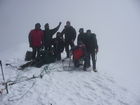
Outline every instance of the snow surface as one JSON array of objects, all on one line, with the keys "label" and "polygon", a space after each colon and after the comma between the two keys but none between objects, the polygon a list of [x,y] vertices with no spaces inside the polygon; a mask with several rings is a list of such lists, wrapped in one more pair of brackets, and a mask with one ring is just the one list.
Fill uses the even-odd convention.
[{"label": "snow surface", "polygon": [[[8,58],[6,52],[0,55],[3,63],[4,72],[6,80],[7,81],[12,80],[16,80],[21,81],[31,77],[34,75],[35,76],[39,75],[43,70],[46,70],[42,79],[40,78],[33,79],[28,81],[26,81],[9,86],[9,94],[6,94],[0,95],[0,105],[139,105],[138,102],[137,97],[125,88],[117,84],[114,80],[112,76],[105,73],[101,72],[100,71],[96,73],[91,70],[91,67],[88,71],[84,71],[80,68],[78,69],[73,67],[72,62],[69,69],[68,67],[69,63],[69,60],[65,60],[64,62],[58,61],[54,63],[47,65],[42,66],[41,68],[29,67],[27,68],[23,71],[17,70],[16,68],[4,65],[7,63],[11,63],[13,65],[18,66],[24,63],[25,63],[24,58],[25,53],[28,48],[26,44],[23,44],[18,46],[15,51],[9,51],[11,52]],[[0,76],[0,79],[2,83],[2,76]],[[64,58],[65,54],[63,54]]]}]

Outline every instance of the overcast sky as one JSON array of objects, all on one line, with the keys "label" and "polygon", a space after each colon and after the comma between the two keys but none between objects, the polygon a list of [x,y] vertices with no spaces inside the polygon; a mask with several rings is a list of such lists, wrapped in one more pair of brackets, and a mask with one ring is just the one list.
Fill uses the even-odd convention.
[{"label": "overcast sky", "polygon": [[[42,24],[42,29],[44,29],[44,24],[49,23],[51,29],[58,25],[59,21],[63,22],[59,31],[63,31],[62,30],[67,20],[71,21],[71,23],[76,29],[78,33],[78,28],[84,28],[85,30],[90,29],[97,35],[98,42],[99,46],[99,50],[97,67],[100,71],[104,71],[112,73],[118,80],[126,85],[130,86],[131,90],[135,89],[134,92],[140,92],[140,76],[139,78],[140,70],[140,46],[139,48],[140,42],[140,0],[0,0],[0,52],[4,51],[7,49],[12,48],[16,45],[24,43],[28,43],[28,34],[30,30],[34,28],[34,24],[38,22]],[[132,89],[130,85],[134,86]]]}]

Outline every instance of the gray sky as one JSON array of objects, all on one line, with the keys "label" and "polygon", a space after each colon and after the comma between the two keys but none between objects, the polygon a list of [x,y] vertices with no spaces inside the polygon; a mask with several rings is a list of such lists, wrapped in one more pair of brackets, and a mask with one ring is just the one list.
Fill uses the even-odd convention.
[{"label": "gray sky", "polygon": [[28,43],[27,37],[30,30],[34,28],[34,23],[40,22],[42,26],[42,30],[45,23],[50,23],[50,28],[54,28],[61,20],[62,24],[59,31],[62,31],[66,21],[70,20],[72,25],[76,28],[77,32],[82,26],[85,30],[90,29],[97,34],[98,41],[99,45],[99,50],[97,67],[101,72],[106,71],[110,73],[115,76],[118,80],[128,86],[132,85],[135,87],[130,88],[131,90],[135,89],[134,92],[140,92],[140,76],[139,78],[140,70],[140,65],[139,67],[140,59],[140,27],[140,4],[139,0],[0,0],[0,52],[13,47],[18,44],[23,43]]}]

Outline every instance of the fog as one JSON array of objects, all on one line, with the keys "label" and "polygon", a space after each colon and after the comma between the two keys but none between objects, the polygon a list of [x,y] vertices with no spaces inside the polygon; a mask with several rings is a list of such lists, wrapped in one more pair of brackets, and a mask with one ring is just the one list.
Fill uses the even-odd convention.
[{"label": "fog", "polygon": [[84,28],[85,30],[90,29],[94,32],[97,36],[99,47],[98,59],[97,64],[98,71],[110,73],[120,84],[125,86],[129,88],[133,92],[138,95],[140,95],[136,93],[140,93],[140,76],[139,78],[140,70],[140,46],[139,48],[140,42],[140,1],[138,0],[79,0],[0,0],[0,53],[10,48],[12,48],[19,44],[19,45],[23,43],[28,43],[28,34],[30,30],[34,28],[34,24],[38,22],[43,26],[40,28],[44,29],[44,24],[49,23],[51,29],[58,25],[59,21],[63,22],[59,30],[61,32],[67,20],[71,21],[72,26],[76,28],[78,34],[79,28]]}]

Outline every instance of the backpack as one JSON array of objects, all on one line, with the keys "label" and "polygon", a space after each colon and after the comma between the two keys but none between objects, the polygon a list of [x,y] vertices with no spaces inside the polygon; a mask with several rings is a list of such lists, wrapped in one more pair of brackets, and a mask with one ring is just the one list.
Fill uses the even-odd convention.
[{"label": "backpack", "polygon": [[27,51],[25,55],[25,61],[30,61],[32,58],[32,52],[31,51]]},{"label": "backpack", "polygon": [[77,46],[75,49],[74,48],[72,52],[73,56],[74,61],[75,60],[79,60],[83,57],[85,53],[83,47],[81,47]]}]

